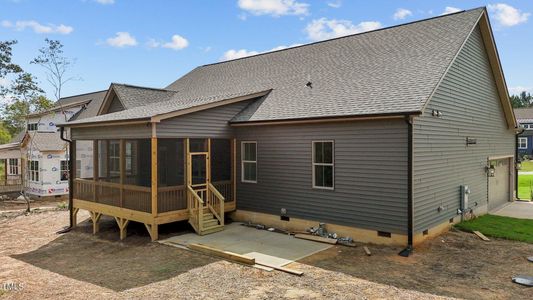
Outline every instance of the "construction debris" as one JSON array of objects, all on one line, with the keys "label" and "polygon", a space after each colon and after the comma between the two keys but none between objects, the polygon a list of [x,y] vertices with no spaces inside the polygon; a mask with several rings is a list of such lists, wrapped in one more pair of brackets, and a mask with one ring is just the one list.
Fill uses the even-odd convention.
[{"label": "construction debris", "polygon": [[528,261],[533,262],[533,256],[529,256],[531,257],[528,257]]},{"label": "construction debris", "polygon": [[531,287],[533,287],[533,276],[529,276],[519,275],[520,276],[513,277],[512,280],[515,283],[526,286]]},{"label": "construction debris", "polygon": [[363,248],[367,256],[371,256],[372,254],[368,248],[369,247],[365,246]]},{"label": "construction debris", "polygon": [[263,266],[277,270],[285,272],[291,274],[299,276],[303,276],[303,272],[301,271],[295,270],[288,268],[280,266],[277,266],[260,262],[256,262],[257,265]]},{"label": "construction debris", "polygon": [[296,234],[295,237],[296,238],[304,239],[313,241],[331,244],[337,244],[337,239],[335,239],[324,237],[317,236],[304,234]]},{"label": "construction debris", "polygon": [[473,231],[473,233],[483,240],[486,241],[490,241],[490,239],[485,236],[485,235],[478,231]]}]

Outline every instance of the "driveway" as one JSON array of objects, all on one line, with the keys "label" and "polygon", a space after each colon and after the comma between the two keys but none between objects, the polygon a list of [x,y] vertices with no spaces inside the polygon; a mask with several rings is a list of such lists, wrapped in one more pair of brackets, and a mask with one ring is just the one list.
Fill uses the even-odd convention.
[{"label": "driveway", "polygon": [[495,215],[504,216],[523,219],[533,219],[533,202],[528,202],[516,201],[510,203],[507,205],[492,213],[491,214]]}]

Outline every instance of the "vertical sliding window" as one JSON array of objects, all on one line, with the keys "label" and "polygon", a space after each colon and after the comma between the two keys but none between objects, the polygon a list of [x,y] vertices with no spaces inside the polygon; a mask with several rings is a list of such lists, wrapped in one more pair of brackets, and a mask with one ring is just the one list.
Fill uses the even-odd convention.
[{"label": "vertical sliding window", "polygon": [[241,144],[241,161],[242,163],[241,168],[242,172],[241,180],[242,182],[257,183],[257,143],[254,141],[243,141]]},{"label": "vertical sliding window", "polygon": [[110,140],[109,143],[109,172],[111,177],[119,177],[120,175],[120,141],[118,140]]},{"label": "vertical sliding window", "polygon": [[518,144],[518,148],[521,149],[526,149],[528,148],[527,141],[527,137],[519,137]]},{"label": "vertical sliding window", "polygon": [[313,177],[313,188],[326,189],[334,189],[334,141],[312,141],[312,153],[313,159],[312,163],[313,171],[312,169]]},{"label": "vertical sliding window", "polygon": [[60,180],[63,181],[68,181],[69,177],[69,161],[67,160],[61,160],[60,163]]},{"label": "vertical sliding window", "polygon": [[9,159],[8,162],[9,167],[8,170],[8,175],[19,175],[19,159],[14,158],[16,159]]},{"label": "vertical sliding window", "polygon": [[39,180],[39,161],[35,161],[32,160],[28,161],[28,168],[29,172],[28,177],[29,175],[29,180],[33,182],[38,182]]}]

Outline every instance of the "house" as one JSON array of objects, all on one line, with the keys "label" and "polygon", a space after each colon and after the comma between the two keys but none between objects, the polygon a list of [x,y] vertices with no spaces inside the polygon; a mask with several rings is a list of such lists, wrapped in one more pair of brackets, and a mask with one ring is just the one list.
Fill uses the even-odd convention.
[{"label": "house", "polygon": [[32,198],[53,197],[63,197],[69,194],[69,159],[67,143],[61,139],[56,123],[97,115],[92,107],[100,107],[105,91],[91,93],[62,98],[49,110],[26,116],[26,129],[21,132],[8,144],[0,145],[0,159],[4,159],[7,166],[4,188],[4,192],[22,191],[22,186],[27,195]]},{"label": "house", "polygon": [[321,222],[327,223],[327,230],[359,241],[412,246],[445,230],[472,212],[483,214],[512,200],[516,124],[486,10],[479,8],[425,20],[238,59],[198,67],[164,88],[158,89],[116,84],[110,86],[97,116],[59,125],[71,129],[72,161],[79,162],[78,144],[93,145],[93,161],[75,168],[94,170],[74,179],[72,206],[73,217],[81,209],[90,211],[95,233],[101,215],[114,216],[124,239],[129,221],[144,223],[153,240],[158,239],[158,225],[187,219],[197,233],[204,234],[223,230],[225,217],[293,230],[304,230]]},{"label": "house", "polygon": [[519,134],[517,140],[517,144],[518,152],[521,158],[527,157],[530,160],[533,156],[533,108],[518,108],[513,110],[514,111],[518,123],[523,127],[523,131]]}]

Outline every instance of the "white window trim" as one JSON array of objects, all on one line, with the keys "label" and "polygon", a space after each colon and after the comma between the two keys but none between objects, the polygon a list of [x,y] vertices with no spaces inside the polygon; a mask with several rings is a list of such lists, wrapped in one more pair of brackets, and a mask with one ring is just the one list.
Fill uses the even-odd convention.
[{"label": "white window trim", "polygon": [[[28,168],[28,174],[29,178],[28,178],[30,182],[40,182],[40,162],[37,160],[29,160],[28,163],[29,163]],[[31,162],[37,162],[37,170],[33,170],[31,167]],[[37,180],[33,180],[36,178],[38,178]]]},{"label": "white window trim", "polygon": [[[9,158],[7,161],[8,163],[6,167],[7,169],[7,175],[13,176],[20,175],[20,159],[16,158]],[[17,164],[15,165],[11,164],[12,159],[17,161]],[[16,167],[17,173],[13,172],[14,166]]]},{"label": "white window trim", "polygon": [[[519,137],[518,144],[518,149],[527,149],[528,147],[528,141],[527,137]],[[525,141],[525,145],[523,148],[522,145],[522,141]]]},{"label": "white window trim", "polygon": [[[314,140],[316,141],[312,141],[312,155],[311,159],[312,165],[312,188],[314,189],[329,190],[334,190],[335,188],[335,141],[333,140]],[[316,163],[314,162],[315,156],[315,143],[326,143],[324,142],[328,142],[332,143],[332,163]],[[332,187],[330,187],[316,186],[315,181],[315,166],[332,166]]]},{"label": "white window trim", "polygon": [[[257,141],[241,141],[241,182],[246,183],[257,183],[258,172],[257,159]],[[249,180],[245,180],[244,177],[244,164],[247,163],[255,163],[256,169],[256,179],[255,181]],[[255,161],[245,160],[244,159],[244,145],[246,144],[255,144],[255,155],[256,159]]]},{"label": "white window trim", "polygon": [[[69,181],[68,177],[70,176],[70,171],[69,160],[60,160],[59,177],[61,178],[59,178],[61,182],[65,182]],[[62,162],[66,162],[67,166],[67,170],[66,171],[68,175],[66,176],[68,176],[66,180],[62,180],[61,177],[64,170],[62,168]]]}]

